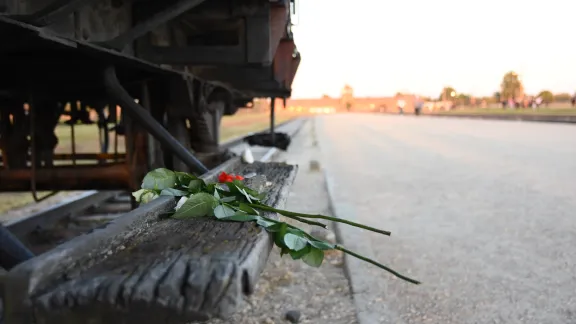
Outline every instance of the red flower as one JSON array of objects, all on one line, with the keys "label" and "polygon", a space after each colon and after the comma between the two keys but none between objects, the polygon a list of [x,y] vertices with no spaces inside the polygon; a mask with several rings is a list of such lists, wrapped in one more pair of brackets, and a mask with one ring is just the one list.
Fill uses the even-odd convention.
[{"label": "red flower", "polygon": [[218,176],[218,181],[221,183],[227,182],[227,180],[229,176],[227,173],[223,172]]},{"label": "red flower", "polygon": [[221,173],[218,177],[218,181],[221,183],[229,182],[233,182],[235,180],[244,180],[244,177],[237,175],[228,174],[225,172],[221,172]]}]

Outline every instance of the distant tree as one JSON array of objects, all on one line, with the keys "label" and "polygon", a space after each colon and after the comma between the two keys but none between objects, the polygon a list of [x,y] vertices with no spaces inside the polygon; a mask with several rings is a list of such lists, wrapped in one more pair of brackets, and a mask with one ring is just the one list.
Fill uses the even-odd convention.
[{"label": "distant tree", "polygon": [[493,100],[496,102],[501,102],[502,97],[500,92],[494,92],[493,95]]},{"label": "distant tree", "polygon": [[554,101],[557,102],[570,102],[572,96],[568,93],[560,93],[554,95]]},{"label": "distant tree", "polygon": [[439,97],[439,100],[449,100],[453,99],[456,95],[457,94],[454,88],[450,87],[444,87]]},{"label": "distant tree", "polygon": [[471,103],[471,96],[466,94],[459,94],[456,96],[456,100],[459,105],[470,105]]},{"label": "distant tree", "polygon": [[488,104],[497,103],[501,102],[499,101],[499,97],[495,97],[493,94],[492,96],[488,96],[484,97],[481,98],[480,101],[484,101]]},{"label": "distant tree", "polygon": [[322,99],[329,99],[332,97],[328,96],[330,95],[324,94],[322,95]]},{"label": "distant tree", "polygon": [[505,100],[510,99],[515,99],[523,94],[523,86],[521,82],[517,73],[510,71],[504,75],[501,85],[501,98]]},{"label": "distant tree", "polygon": [[548,104],[554,101],[554,96],[552,92],[547,90],[546,90],[539,92],[538,96],[542,98],[543,103]]}]

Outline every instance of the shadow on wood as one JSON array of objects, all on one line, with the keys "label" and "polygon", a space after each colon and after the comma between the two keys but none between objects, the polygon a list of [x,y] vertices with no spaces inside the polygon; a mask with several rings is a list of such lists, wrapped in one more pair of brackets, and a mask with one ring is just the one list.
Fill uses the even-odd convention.
[{"label": "shadow on wood", "polygon": [[[175,200],[170,197],[161,197],[90,233],[76,238],[44,254],[19,265],[6,274],[2,283],[5,299],[5,323],[65,324],[70,323],[182,323],[207,320],[214,317],[226,318],[234,313],[241,304],[243,297],[252,293],[273,245],[270,235],[253,223],[221,222],[205,218],[192,220],[159,220],[158,215],[175,207]],[[208,181],[214,181],[220,171],[242,174],[253,172],[258,174],[248,185],[257,190],[267,192],[266,203],[277,208],[283,207],[297,171],[297,166],[280,163],[256,163],[249,165],[242,164],[236,158],[203,177]],[[278,217],[269,213],[268,217]]]}]

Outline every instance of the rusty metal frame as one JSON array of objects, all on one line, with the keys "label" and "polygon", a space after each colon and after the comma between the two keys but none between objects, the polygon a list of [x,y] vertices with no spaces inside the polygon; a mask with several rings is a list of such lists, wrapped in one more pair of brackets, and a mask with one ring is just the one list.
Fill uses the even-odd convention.
[{"label": "rusty metal frame", "polygon": [[125,110],[131,117],[139,123],[164,146],[167,148],[191,169],[196,170],[202,174],[209,170],[187,149],[179,142],[157,121],[142,107],[138,104],[133,99],[120,83],[116,75],[116,71],[114,66],[108,66],[103,72],[105,86],[108,92]]},{"label": "rusty metal frame", "polygon": [[114,48],[114,49],[121,50],[126,46],[138,38],[143,36],[163,24],[171,20],[189,10],[203,3],[206,0],[180,0],[175,4],[155,14],[150,18],[140,22],[129,30],[106,42],[102,45]]},{"label": "rusty metal frame", "polygon": [[31,98],[29,103],[30,119],[30,138],[31,146],[30,144],[31,158],[31,164],[30,183],[31,191],[33,198],[35,202],[39,202],[56,195],[59,191],[56,190],[51,192],[40,198],[39,199],[36,184],[37,165],[36,154],[36,137],[37,137],[35,124],[36,122],[36,109],[35,104]]}]

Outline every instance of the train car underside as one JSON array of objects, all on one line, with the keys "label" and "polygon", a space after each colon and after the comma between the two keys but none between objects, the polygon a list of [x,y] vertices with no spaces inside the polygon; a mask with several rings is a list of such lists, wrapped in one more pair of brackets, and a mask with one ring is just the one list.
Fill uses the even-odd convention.
[{"label": "train car underside", "polygon": [[[0,191],[80,190],[89,189],[134,189],[138,187],[144,174],[152,168],[165,167],[202,173],[225,158],[228,153],[218,149],[221,116],[235,114],[239,108],[245,107],[256,97],[288,97],[300,59],[290,28],[290,1],[244,0],[159,0],[0,0],[0,70],[2,74],[0,78]],[[77,154],[72,143],[71,153],[54,153],[59,140],[55,130],[63,114],[70,115],[70,136],[74,139],[74,125],[94,123],[87,116],[87,107],[96,111],[98,118],[95,124],[103,138],[99,152]],[[117,147],[111,152],[109,135],[125,137],[125,152],[119,153]],[[116,107],[121,107],[121,118],[117,118]]]}]

